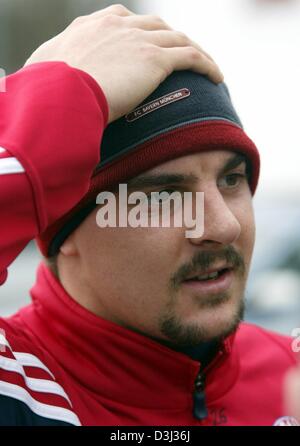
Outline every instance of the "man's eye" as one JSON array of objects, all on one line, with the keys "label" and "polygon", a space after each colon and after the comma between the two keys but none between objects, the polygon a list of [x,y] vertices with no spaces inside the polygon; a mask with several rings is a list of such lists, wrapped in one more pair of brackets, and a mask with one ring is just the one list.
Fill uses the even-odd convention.
[{"label": "man's eye", "polygon": [[224,176],[219,182],[219,186],[221,187],[234,188],[240,185],[243,181],[247,179],[247,175],[244,173],[235,173]]}]

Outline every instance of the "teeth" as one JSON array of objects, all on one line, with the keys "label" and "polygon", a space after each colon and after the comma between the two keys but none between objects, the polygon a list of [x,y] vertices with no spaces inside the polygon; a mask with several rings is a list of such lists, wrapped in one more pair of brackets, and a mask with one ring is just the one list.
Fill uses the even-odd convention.
[{"label": "teeth", "polygon": [[200,280],[204,280],[215,279],[219,276],[219,272],[214,272],[206,275],[198,276],[197,275],[197,279]]}]

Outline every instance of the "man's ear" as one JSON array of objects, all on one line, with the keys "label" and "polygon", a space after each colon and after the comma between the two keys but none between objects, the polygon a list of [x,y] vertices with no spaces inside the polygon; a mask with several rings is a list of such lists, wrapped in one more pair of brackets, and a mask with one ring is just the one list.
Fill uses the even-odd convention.
[{"label": "man's ear", "polygon": [[60,253],[65,256],[75,256],[79,253],[78,252],[76,241],[76,238],[73,232],[63,243],[60,247]]}]

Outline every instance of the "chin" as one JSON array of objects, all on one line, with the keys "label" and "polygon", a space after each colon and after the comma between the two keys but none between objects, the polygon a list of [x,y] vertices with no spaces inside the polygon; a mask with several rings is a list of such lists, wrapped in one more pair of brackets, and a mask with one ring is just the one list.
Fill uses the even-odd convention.
[{"label": "chin", "polygon": [[244,316],[245,301],[241,300],[238,305],[234,306],[228,302],[226,304],[208,308],[204,308],[196,311],[201,313],[200,317],[198,317],[194,314],[189,320],[184,319],[175,314],[169,314],[160,321],[160,325],[161,331],[165,337],[171,341],[181,345],[196,345],[203,342],[219,340],[225,338],[236,331]]},{"label": "chin", "polygon": [[199,342],[207,341],[220,340],[225,338],[234,333],[238,328],[241,321],[240,319],[236,320],[235,318],[231,320],[222,320],[218,323],[213,325],[206,326],[203,324],[201,329],[202,333],[201,339],[199,339]]}]

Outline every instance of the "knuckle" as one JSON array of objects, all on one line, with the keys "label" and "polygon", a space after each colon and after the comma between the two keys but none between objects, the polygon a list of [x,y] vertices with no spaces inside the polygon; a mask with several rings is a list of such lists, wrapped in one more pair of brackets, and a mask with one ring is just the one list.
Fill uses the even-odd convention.
[{"label": "knuckle", "polygon": [[120,4],[114,4],[109,7],[113,13],[114,12],[116,14],[120,14],[129,12],[127,8],[124,5]]},{"label": "knuckle", "polygon": [[153,15],[149,15],[149,19],[154,23],[158,24],[159,25],[165,25],[165,23],[163,19],[159,16],[155,14],[151,14]]},{"label": "knuckle", "polygon": [[143,31],[141,29],[137,28],[130,28],[132,29],[127,29],[127,33],[130,38],[134,40],[138,40],[138,42],[141,38],[142,33],[143,35]]},{"label": "knuckle", "polygon": [[184,44],[186,44],[190,45],[190,41],[186,34],[180,31],[175,31],[175,34],[178,40],[182,42]]},{"label": "knuckle", "polygon": [[142,47],[141,45],[141,50],[147,60],[149,60],[149,59],[153,61],[157,60],[157,59],[159,56],[160,52],[160,48],[154,45],[143,45]]},{"label": "knuckle", "polygon": [[190,45],[190,46],[187,47],[188,54],[189,56],[192,60],[201,59],[202,57],[202,55],[200,51],[195,48],[195,47]]},{"label": "knuckle", "polygon": [[162,18],[158,15],[156,14],[152,14],[151,16],[150,14],[150,18],[154,21],[159,22],[163,22]]},{"label": "knuckle", "polygon": [[84,16],[79,16],[75,18],[72,22],[72,24],[77,25],[83,23],[86,19],[86,17]]},{"label": "knuckle", "polygon": [[103,17],[101,17],[101,24],[105,26],[118,25],[119,25],[120,21],[120,17],[116,15],[112,14],[108,14]]}]

